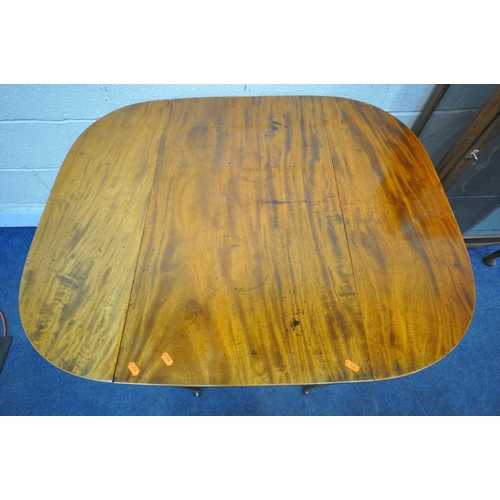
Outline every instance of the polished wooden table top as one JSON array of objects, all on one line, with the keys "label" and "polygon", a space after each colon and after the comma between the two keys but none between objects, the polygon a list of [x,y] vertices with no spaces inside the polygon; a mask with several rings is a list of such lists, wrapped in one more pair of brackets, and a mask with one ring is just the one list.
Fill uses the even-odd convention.
[{"label": "polished wooden table top", "polygon": [[421,143],[405,125],[379,108],[353,100],[328,97],[238,97],[189,99],[147,102],[119,109],[94,123],[76,141],[62,165],[28,255],[21,283],[20,314],[27,335],[42,357],[69,373],[95,380],[180,386],[214,386],[291,384],[303,385],[385,379],[409,374],[439,361],[459,343],[472,318],[475,296],[474,282],[466,247],[433,166]]}]

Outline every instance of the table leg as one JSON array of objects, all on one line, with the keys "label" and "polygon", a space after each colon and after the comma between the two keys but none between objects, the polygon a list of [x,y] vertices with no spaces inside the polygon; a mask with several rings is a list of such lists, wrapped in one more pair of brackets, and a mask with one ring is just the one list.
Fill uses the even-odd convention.
[{"label": "table leg", "polygon": [[195,396],[197,397],[201,397],[202,391],[202,389],[198,387],[191,387],[181,386],[180,388],[189,390],[194,391],[195,391]]},{"label": "table leg", "polygon": [[484,258],[484,263],[490,267],[495,266],[495,259],[500,257],[500,250],[499,250],[492,253],[488,256]]}]

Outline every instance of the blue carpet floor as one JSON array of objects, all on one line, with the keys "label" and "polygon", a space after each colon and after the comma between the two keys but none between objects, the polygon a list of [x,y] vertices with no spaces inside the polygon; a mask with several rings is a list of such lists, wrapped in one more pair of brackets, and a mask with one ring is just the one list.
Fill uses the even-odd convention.
[{"label": "blue carpet floor", "polygon": [[475,314],[469,329],[460,344],[446,357],[435,365],[412,375],[387,381],[331,385],[315,389],[306,398],[298,387],[207,388],[199,399],[191,391],[165,387],[121,385],[89,381],[65,373],[44,360],[34,349],[25,334],[20,321],[18,303],[19,286],[23,268],[35,228],[0,228],[0,308],[6,316],[10,335],[14,337],[10,351],[0,378],[0,415],[22,416],[27,415],[49,416],[78,415],[88,416],[103,415],[228,415],[246,415],[250,416],[271,415],[329,415],[333,416],[392,415],[500,415],[500,264],[491,268],[484,265],[482,258],[500,247],[473,248],[469,250],[475,276],[477,293]]}]

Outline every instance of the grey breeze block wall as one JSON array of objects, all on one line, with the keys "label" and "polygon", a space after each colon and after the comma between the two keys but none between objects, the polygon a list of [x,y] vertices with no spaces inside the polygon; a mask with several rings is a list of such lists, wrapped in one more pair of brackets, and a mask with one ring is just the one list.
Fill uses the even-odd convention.
[{"label": "grey breeze block wall", "polygon": [[37,226],[38,222],[61,164],[73,143],[82,132],[99,118],[126,105],[151,100],[198,97],[270,95],[321,95],[351,98],[372,104],[392,114],[408,126],[412,125],[434,88],[432,84],[324,85],[297,84],[289,85],[268,84],[212,85],[205,84],[133,85],[58,85],[0,85],[0,226]]}]

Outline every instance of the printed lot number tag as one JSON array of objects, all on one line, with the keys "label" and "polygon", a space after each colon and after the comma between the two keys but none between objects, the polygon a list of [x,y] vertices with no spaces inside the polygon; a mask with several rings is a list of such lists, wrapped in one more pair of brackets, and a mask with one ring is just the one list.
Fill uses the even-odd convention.
[{"label": "printed lot number tag", "polygon": [[167,366],[169,366],[173,364],[173,360],[172,359],[167,352],[164,352],[161,357],[163,361],[164,361]]},{"label": "printed lot number tag", "polygon": [[355,372],[358,372],[359,370],[359,366],[356,365],[356,364],[349,360],[346,360],[345,363],[346,366]]},{"label": "printed lot number tag", "polygon": [[128,364],[128,368],[131,372],[133,376],[139,375],[140,371],[137,366],[134,362],[132,362]]}]

